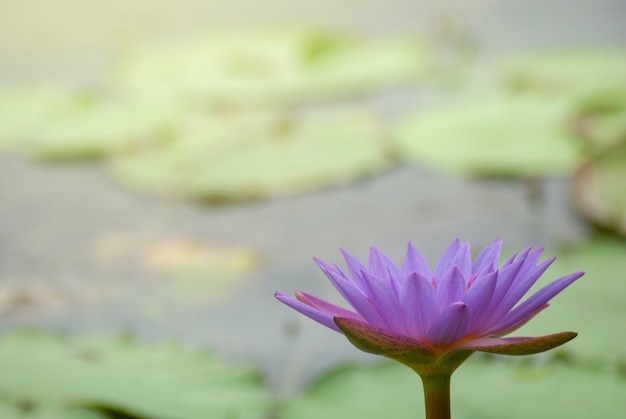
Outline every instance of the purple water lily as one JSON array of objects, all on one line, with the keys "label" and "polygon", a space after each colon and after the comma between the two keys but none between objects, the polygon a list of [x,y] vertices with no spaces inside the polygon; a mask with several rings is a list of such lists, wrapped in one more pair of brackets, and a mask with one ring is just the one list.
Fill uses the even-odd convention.
[{"label": "purple water lily", "polygon": [[296,298],[280,293],[275,294],[277,299],[310,318],[344,335],[357,347],[363,351],[384,356],[406,364],[419,374],[423,381],[426,404],[426,418],[431,419],[446,419],[450,417],[449,387],[451,374],[475,351],[514,355],[526,355],[545,351],[566,343],[578,335],[572,331],[537,337],[501,337],[518,329],[546,307],[551,299],[584,274],[581,272],[571,273],[552,282],[521,302],[523,298],[556,258],[539,262],[543,249],[528,248],[510,257],[499,267],[502,240],[496,240],[480,252],[472,262],[469,243],[462,243],[457,239],[447,247],[432,270],[418,250],[409,243],[404,262],[400,267],[373,246],[370,251],[368,267],[342,249],[349,275],[337,266],[314,259],[352,309],[343,308],[303,292],[296,292]]},{"label": "purple water lily", "polygon": [[538,263],[543,250],[527,248],[519,254],[515,254],[498,267],[502,243],[499,239],[484,248],[472,262],[469,243],[462,243],[457,239],[447,247],[432,270],[418,250],[409,243],[404,262],[400,267],[375,247],[370,249],[369,266],[365,266],[354,257],[342,250],[350,276],[339,267],[314,259],[344,299],[351,305],[353,310],[345,309],[303,292],[296,292],[296,298],[280,293],[275,294],[276,298],[310,318],[336,331],[343,333],[358,347],[366,351],[392,357],[413,352],[437,358],[451,351],[468,350],[512,354],[526,354],[540,352],[555,347],[575,337],[573,332],[530,338],[504,338],[500,337],[519,328],[547,306],[551,299],[584,274],[578,272],[559,278],[520,303],[519,302],[553,262],[555,257]]}]

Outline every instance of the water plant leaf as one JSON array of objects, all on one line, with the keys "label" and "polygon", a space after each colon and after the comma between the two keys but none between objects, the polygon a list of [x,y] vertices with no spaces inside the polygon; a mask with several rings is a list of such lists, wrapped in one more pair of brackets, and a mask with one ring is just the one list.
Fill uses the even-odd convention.
[{"label": "water plant leaf", "polygon": [[186,349],[176,344],[141,344],[128,338],[99,336],[67,338],[38,332],[14,332],[0,339],[0,368],[3,378],[0,382],[0,398],[16,402],[27,400],[35,407],[49,408],[107,406],[143,417],[177,419],[208,417],[224,419],[234,417],[251,419],[264,417],[271,403],[268,391],[263,388],[258,373],[247,366],[238,366],[223,362],[207,352]]},{"label": "water plant leaf", "polygon": [[111,167],[114,175],[123,182],[138,190],[164,195],[182,196],[200,200],[214,201],[247,199],[295,193],[344,183],[377,173],[391,164],[385,155],[377,121],[369,114],[349,113],[334,115],[312,115],[293,117],[276,115],[265,117],[243,115],[218,119],[208,123],[191,135],[182,137],[163,147],[123,155],[114,160]]},{"label": "water plant leaf", "polygon": [[[589,371],[559,364],[537,367],[496,363],[471,358],[452,375],[452,412],[455,419],[489,419],[494,418],[522,419],[533,417],[585,419],[596,414],[606,417],[620,417],[626,413],[626,407],[622,402],[626,384],[616,373]],[[337,418],[356,417],[365,419],[385,417],[404,419],[419,417],[424,409],[422,391],[419,377],[403,365],[385,362],[370,366],[354,366],[340,367],[323,376],[303,395],[292,399],[278,417],[282,419]]]},{"label": "water plant leaf", "polygon": [[19,152],[23,144],[31,138],[33,133],[47,120],[73,111],[80,106],[81,98],[60,87],[52,85],[32,85],[23,86],[0,86],[0,150],[4,151]]},{"label": "water plant leaf", "polygon": [[22,150],[31,157],[41,160],[67,161],[71,160],[100,158],[119,150],[138,146],[144,143],[157,143],[163,140],[171,123],[172,111],[145,103],[135,104],[114,101],[108,102],[100,98],[95,97],[72,111],[56,117],[43,120],[36,129],[29,133],[29,139],[22,143]]},{"label": "water plant leaf", "polygon": [[415,112],[400,123],[395,132],[392,148],[399,157],[411,163],[450,173],[474,175],[518,176],[562,175],[569,172],[580,160],[580,153],[566,129],[568,106],[564,101],[548,101],[540,97],[523,95],[514,97],[503,96],[491,99],[476,100],[452,107]]},{"label": "water plant leaf", "polygon": [[95,158],[102,157],[119,149],[162,140],[176,113],[171,106],[166,107],[154,102],[142,101],[131,102],[120,98],[108,98],[94,91],[69,89],[52,86],[25,86],[0,91],[0,113],[2,117],[0,124],[0,148],[41,160],[53,160],[60,161]]},{"label": "water plant leaf", "polygon": [[31,406],[28,401],[23,400],[18,403],[11,403],[4,401],[0,401],[0,416],[4,419],[109,419],[110,417],[95,410],[83,408],[36,406]]},{"label": "water plant leaf", "polygon": [[521,53],[504,59],[500,66],[506,84],[515,90],[529,90],[551,94],[557,93],[569,95],[600,88],[623,87],[626,83],[626,50],[617,48],[599,47],[590,47],[586,48],[552,49]]},{"label": "water plant leaf", "polygon": [[115,83],[124,90],[139,96],[182,99],[187,102],[227,106],[289,103],[315,97],[334,97],[355,91],[370,90],[420,78],[428,64],[427,54],[421,44],[405,40],[377,41],[322,29],[273,27],[234,31],[214,31],[175,45],[156,47],[139,46],[129,51],[118,69]]}]

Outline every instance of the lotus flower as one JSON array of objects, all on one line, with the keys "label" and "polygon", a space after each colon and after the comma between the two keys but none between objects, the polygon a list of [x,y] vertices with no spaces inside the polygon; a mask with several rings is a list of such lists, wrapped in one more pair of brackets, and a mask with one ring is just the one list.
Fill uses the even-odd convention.
[{"label": "lotus flower", "polygon": [[571,331],[546,336],[506,338],[501,337],[519,328],[547,306],[549,301],[583,274],[578,272],[559,278],[520,303],[520,301],[556,258],[539,262],[543,249],[528,248],[510,257],[499,267],[502,243],[499,239],[484,248],[472,262],[469,243],[462,243],[457,239],[448,246],[432,270],[418,250],[409,242],[403,266],[397,265],[379,250],[372,246],[369,256],[369,266],[364,265],[348,253],[341,250],[348,268],[349,275],[337,266],[314,259],[352,309],[343,308],[303,292],[296,292],[296,298],[280,293],[275,294],[277,299],[310,318],[346,336],[357,347],[367,352],[384,355],[410,365],[429,363],[455,352],[478,351],[517,355],[541,352],[565,343],[577,335]]}]

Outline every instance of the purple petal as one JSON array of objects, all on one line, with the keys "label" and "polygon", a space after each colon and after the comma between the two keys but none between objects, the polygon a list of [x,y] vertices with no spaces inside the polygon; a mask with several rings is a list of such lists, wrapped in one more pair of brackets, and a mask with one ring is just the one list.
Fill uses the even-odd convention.
[{"label": "purple petal", "polygon": [[466,333],[469,318],[467,304],[459,302],[452,304],[444,309],[440,314],[431,327],[428,333],[428,341],[434,344],[441,344],[445,345],[454,343],[461,339]]},{"label": "purple petal", "polygon": [[[533,312],[529,315],[510,325],[506,329],[502,329],[490,334],[493,336],[504,336],[520,328],[534,318],[538,314],[548,307],[550,305],[546,303]],[[485,334],[486,335],[489,333]]]},{"label": "purple petal", "polygon": [[491,269],[498,266],[501,252],[502,242],[500,239],[496,239],[491,245],[484,248],[477,256],[474,261],[472,268],[472,272],[475,274],[482,274],[486,272],[490,272]]},{"label": "purple petal", "polygon": [[363,278],[367,294],[371,303],[385,323],[385,328],[400,333],[406,334],[405,320],[401,310],[400,302],[394,288],[379,278],[366,271],[361,272]]},{"label": "purple petal", "polygon": [[348,270],[351,276],[357,285],[361,288],[363,284],[363,281],[361,275],[361,271],[366,270],[368,268],[364,265],[356,258],[343,249],[339,249],[348,267]]},{"label": "purple petal", "polygon": [[518,259],[506,267],[502,268],[498,271],[498,279],[494,293],[492,301],[494,302],[494,306],[492,307],[494,314],[497,314],[497,308],[500,303],[515,281],[517,274],[522,266],[523,260]]},{"label": "purple petal", "polygon": [[574,332],[563,332],[555,334],[538,337],[497,338],[484,338],[471,341],[460,345],[458,349],[467,349],[507,355],[528,355],[543,352],[559,346],[571,340],[578,335]]},{"label": "purple petal", "polygon": [[382,326],[386,324],[374,308],[366,295],[352,282],[348,280],[340,274],[336,272],[334,268],[330,270],[325,268],[325,264],[323,262],[316,259],[316,262],[320,267],[343,298],[368,322],[377,325]]},{"label": "purple petal", "polygon": [[405,259],[402,268],[402,272],[403,278],[407,278],[411,273],[416,272],[422,276],[430,280],[433,275],[431,270],[428,264],[421,253],[409,242],[407,248]]},{"label": "purple petal", "polygon": [[[520,255],[520,260],[523,259],[523,263],[519,273],[520,276],[523,277],[527,276],[530,272],[534,270],[543,252],[544,248],[539,248],[524,254]],[[530,250],[530,248],[527,249]]]},{"label": "purple petal", "polygon": [[381,251],[374,247],[370,248],[369,261],[370,268],[369,271],[380,278],[383,278],[390,283],[399,283],[401,276],[402,278],[401,272],[397,265]]},{"label": "purple petal", "polygon": [[275,298],[304,315],[321,324],[340,333],[342,333],[335,323],[332,315],[326,312],[323,312],[307,304],[302,302],[291,296],[280,293],[275,293]]},{"label": "purple petal", "polygon": [[329,314],[334,317],[337,316],[356,319],[358,320],[365,321],[360,314],[350,311],[342,307],[338,306],[309,294],[299,291],[295,291],[296,299],[322,312]]},{"label": "purple petal", "polygon": [[496,333],[500,330],[505,330],[530,316],[577,279],[585,274],[582,272],[577,272],[561,278],[549,284],[530,297],[514,309],[492,328],[492,333]]},{"label": "purple petal", "polygon": [[469,243],[464,243],[459,250],[451,262],[451,266],[457,266],[464,279],[464,281],[468,281],[472,274],[472,270],[471,251]]},{"label": "purple petal", "polygon": [[434,320],[438,314],[438,308],[436,298],[436,293],[429,280],[415,271],[406,278],[401,291],[401,299],[408,335],[417,339],[424,339]]},{"label": "purple petal", "polygon": [[552,258],[543,262],[537,266],[530,272],[522,267],[517,275],[518,280],[513,284],[506,294],[502,297],[497,310],[503,315],[511,310],[530,289],[553,262],[556,258]]},{"label": "purple petal", "polygon": [[479,332],[482,328],[483,324],[489,313],[490,304],[495,290],[498,278],[498,273],[495,271],[487,275],[477,279],[466,295],[465,302],[467,304],[470,315],[469,323],[470,323],[468,332],[471,333]]},{"label": "purple petal", "polygon": [[349,278],[342,269],[335,265],[331,265],[317,258],[313,258],[314,262],[321,268],[324,273],[331,272],[334,274],[338,275],[346,279],[350,279]]},{"label": "purple petal", "polygon": [[455,302],[461,302],[465,300],[466,290],[466,286],[465,279],[458,267],[455,265],[446,272],[438,281],[437,292],[438,305],[440,309],[446,307]]},{"label": "purple petal", "polygon": [[512,264],[516,261],[518,254],[516,253],[512,255],[502,264],[501,269],[502,269]]},{"label": "purple petal", "polygon": [[439,279],[452,265],[452,261],[455,256],[461,247],[461,241],[457,238],[447,247],[439,258],[435,266],[434,271],[434,276]]}]

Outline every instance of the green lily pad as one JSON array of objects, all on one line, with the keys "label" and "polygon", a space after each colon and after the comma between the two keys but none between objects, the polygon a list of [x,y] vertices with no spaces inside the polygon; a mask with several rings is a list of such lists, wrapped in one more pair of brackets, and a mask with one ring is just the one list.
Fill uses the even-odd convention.
[{"label": "green lily pad", "polygon": [[50,118],[42,122],[40,126],[30,134],[30,138],[23,142],[22,148],[29,156],[43,160],[68,160],[100,158],[119,150],[162,141],[166,135],[171,122],[172,111],[145,104],[135,105],[103,101],[95,98],[91,101],[86,102],[83,107],[55,118]]},{"label": "green lily pad", "polygon": [[451,107],[416,112],[400,122],[395,132],[392,148],[399,157],[411,163],[450,173],[476,175],[523,176],[563,175],[573,169],[580,160],[580,153],[571,137],[567,132],[565,123],[568,113],[567,103],[560,101],[548,101],[536,96],[518,96],[478,100]]},{"label": "green lily pad", "polygon": [[114,409],[156,419],[239,418],[264,418],[271,404],[270,396],[261,384],[259,374],[247,367],[227,364],[206,352],[188,350],[174,344],[140,344],[129,339],[108,337],[87,337],[67,338],[34,332],[20,332],[4,336],[0,341],[0,369],[2,376],[0,383],[0,398],[22,404],[29,403],[33,408],[56,409],[71,407],[110,406]]},{"label": "green lily pad", "polygon": [[94,92],[69,90],[58,87],[36,87],[11,89],[0,95],[0,112],[3,117],[0,123],[0,147],[41,160],[70,160],[101,157],[122,148],[135,147],[139,144],[162,141],[173,119],[173,109],[145,101],[129,103],[129,101],[108,99]]},{"label": "green lily pad", "polygon": [[530,90],[546,93],[551,95],[556,93],[567,94],[592,90],[600,88],[624,87],[626,83],[626,50],[596,47],[598,48],[585,48],[536,51],[511,57],[503,61],[502,67],[505,83],[516,90]]},{"label": "green lily pad", "polygon": [[112,172],[120,181],[136,189],[152,193],[182,196],[200,200],[232,200],[256,198],[300,192],[351,181],[380,172],[391,164],[384,154],[378,122],[368,113],[329,115],[321,114],[293,117],[270,114],[243,114],[205,118],[190,131],[183,130],[176,139],[166,146],[123,155],[113,161]]},{"label": "green lily pad", "polygon": [[[595,416],[617,418],[626,414],[626,405],[622,403],[626,388],[626,381],[620,379],[616,373],[589,371],[564,365],[552,365],[536,367],[489,362],[479,358],[471,358],[452,376],[452,417],[459,419],[497,419],[558,418],[585,419]],[[400,419],[422,417],[424,413],[423,393],[420,378],[411,370],[400,364],[383,362],[374,366],[362,367],[342,367],[322,377],[304,395],[291,399],[278,417],[282,419],[353,418],[371,419],[385,417]]]},{"label": "green lily pad", "polygon": [[50,85],[32,85],[30,86],[4,86],[0,91],[0,150],[16,152],[20,150],[24,142],[32,138],[34,132],[36,132],[44,121],[74,111],[85,97],[78,95],[73,95],[68,91],[59,87]]},{"label": "green lily pad", "polygon": [[71,408],[40,406],[31,406],[27,400],[20,403],[8,403],[0,400],[0,416],[4,419],[109,419],[108,415],[90,409],[82,408]]},{"label": "green lily pad", "polygon": [[149,48],[144,46],[128,52],[118,71],[115,83],[124,90],[143,97],[182,98],[186,101],[199,102],[215,105],[282,104],[316,97],[334,97],[348,93],[370,90],[417,79],[425,72],[427,60],[424,48],[416,42],[401,40],[372,40],[324,30],[306,29],[268,28],[264,29],[232,31],[217,31],[174,45]]},{"label": "green lily pad", "polygon": [[610,150],[602,156],[583,166],[575,173],[572,186],[572,201],[577,211],[584,219],[597,226],[616,232],[626,237],[626,145]]}]

